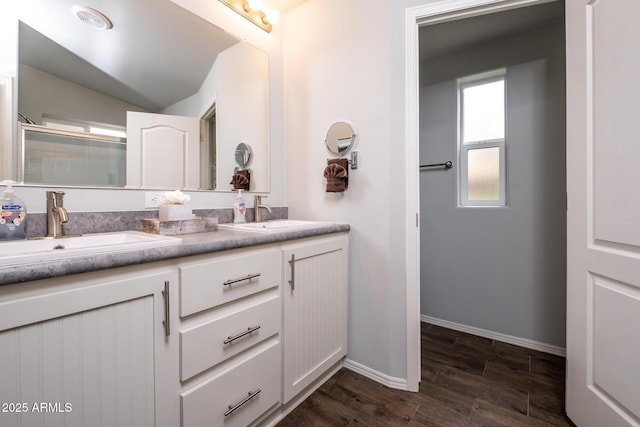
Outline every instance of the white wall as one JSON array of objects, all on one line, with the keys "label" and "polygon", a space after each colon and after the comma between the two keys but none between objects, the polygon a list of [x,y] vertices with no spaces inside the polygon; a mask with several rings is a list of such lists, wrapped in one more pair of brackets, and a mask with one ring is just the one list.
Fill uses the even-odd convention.
[{"label": "white wall", "polygon": [[[427,0],[310,0],[284,17],[285,130],[287,179],[286,191],[290,217],[346,222],[350,224],[349,359],[381,374],[398,379],[406,379],[405,240],[405,114],[404,110],[405,66],[404,14],[406,7],[424,4]],[[343,194],[324,193],[323,169],[330,154],[325,148],[324,139],[329,126],[338,119],[353,122],[357,133],[355,150],[360,154],[360,168],[350,171],[349,189]]]},{"label": "white wall", "polygon": [[243,141],[251,147],[252,157],[248,166],[251,170],[251,191],[269,191],[269,144],[268,140],[269,118],[269,89],[267,76],[269,72],[268,57],[264,52],[247,43],[238,43],[219,54],[197,94],[167,108],[164,113],[199,117],[203,117],[215,102],[216,108],[216,154],[218,159],[216,189],[232,189],[230,181],[236,167],[235,154],[236,146]]},{"label": "white wall", "polygon": [[252,148],[252,156],[249,166],[251,170],[251,178],[250,189],[263,188],[265,192],[269,188],[268,177],[269,170],[268,151],[268,104],[269,91],[263,77],[268,73],[268,59],[264,57],[262,52],[245,43],[240,43],[219,55],[223,61],[219,70],[221,85],[217,95],[216,125],[217,129],[217,157],[218,161],[217,176],[218,188],[231,189],[230,181],[236,167],[235,152],[237,144],[244,142]]}]

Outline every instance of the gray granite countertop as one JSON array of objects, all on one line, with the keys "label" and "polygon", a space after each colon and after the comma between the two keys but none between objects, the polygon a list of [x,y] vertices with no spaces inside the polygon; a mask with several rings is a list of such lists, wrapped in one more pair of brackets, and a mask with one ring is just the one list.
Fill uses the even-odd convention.
[{"label": "gray granite countertop", "polygon": [[148,249],[133,250],[89,256],[80,256],[15,266],[0,267],[0,285],[4,285],[83,273],[114,268],[160,261],[233,249],[286,241],[290,240],[341,232],[349,231],[349,225],[320,223],[311,227],[299,228],[267,233],[240,231],[221,229],[215,232],[187,234],[179,236],[183,241],[178,245]]}]

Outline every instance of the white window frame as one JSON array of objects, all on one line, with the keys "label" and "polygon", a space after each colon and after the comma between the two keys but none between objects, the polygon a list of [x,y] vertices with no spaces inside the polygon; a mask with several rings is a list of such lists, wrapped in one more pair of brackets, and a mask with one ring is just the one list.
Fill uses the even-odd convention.
[{"label": "white window frame", "polygon": [[49,127],[60,130],[64,130],[109,136],[119,138],[123,141],[126,141],[126,127],[116,125],[94,122],[80,120],[76,120],[59,117],[53,115],[43,114],[42,122],[44,127]]},{"label": "white window frame", "polygon": [[[461,78],[457,80],[458,106],[458,163],[460,167],[458,169],[458,177],[459,183],[458,187],[459,197],[459,207],[508,207],[507,200],[506,149],[507,127],[507,102],[506,69],[502,68],[500,69]],[[463,89],[493,82],[504,80],[505,111],[504,112],[505,121],[504,138],[487,140],[476,141],[464,144],[463,125],[464,121],[463,112]],[[468,200],[468,152],[475,149],[490,148],[497,147],[499,150],[499,196],[498,200]]]}]

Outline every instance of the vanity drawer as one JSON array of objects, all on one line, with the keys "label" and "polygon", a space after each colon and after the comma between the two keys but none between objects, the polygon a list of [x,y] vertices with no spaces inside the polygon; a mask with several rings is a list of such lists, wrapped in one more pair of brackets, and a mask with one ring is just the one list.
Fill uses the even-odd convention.
[{"label": "vanity drawer", "polygon": [[275,343],[243,363],[235,366],[181,394],[182,410],[182,427],[219,426],[232,427],[249,425],[257,418],[280,401],[281,387],[280,343]]},{"label": "vanity drawer", "polygon": [[279,286],[281,279],[281,253],[275,249],[261,250],[216,257],[208,261],[184,265],[180,267],[180,316],[184,317],[273,287]]},{"label": "vanity drawer", "polygon": [[235,355],[280,332],[281,314],[281,300],[277,295],[265,301],[261,302],[237,312],[209,321],[180,332],[181,364],[181,380],[184,381],[201,372]]}]

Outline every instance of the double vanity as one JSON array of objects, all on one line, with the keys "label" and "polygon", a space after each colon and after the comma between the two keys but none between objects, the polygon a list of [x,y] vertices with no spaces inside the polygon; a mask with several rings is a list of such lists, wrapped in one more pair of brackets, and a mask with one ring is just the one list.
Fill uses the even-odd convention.
[{"label": "double vanity", "polygon": [[186,427],[272,425],[338,369],[347,351],[347,307],[348,225],[282,220],[240,225],[220,225],[217,232],[189,234],[175,238],[131,232],[107,233],[53,240],[65,248],[36,247],[52,240],[17,242],[33,246],[0,254],[0,411],[1,426],[36,425],[84,426],[89,425]]}]

